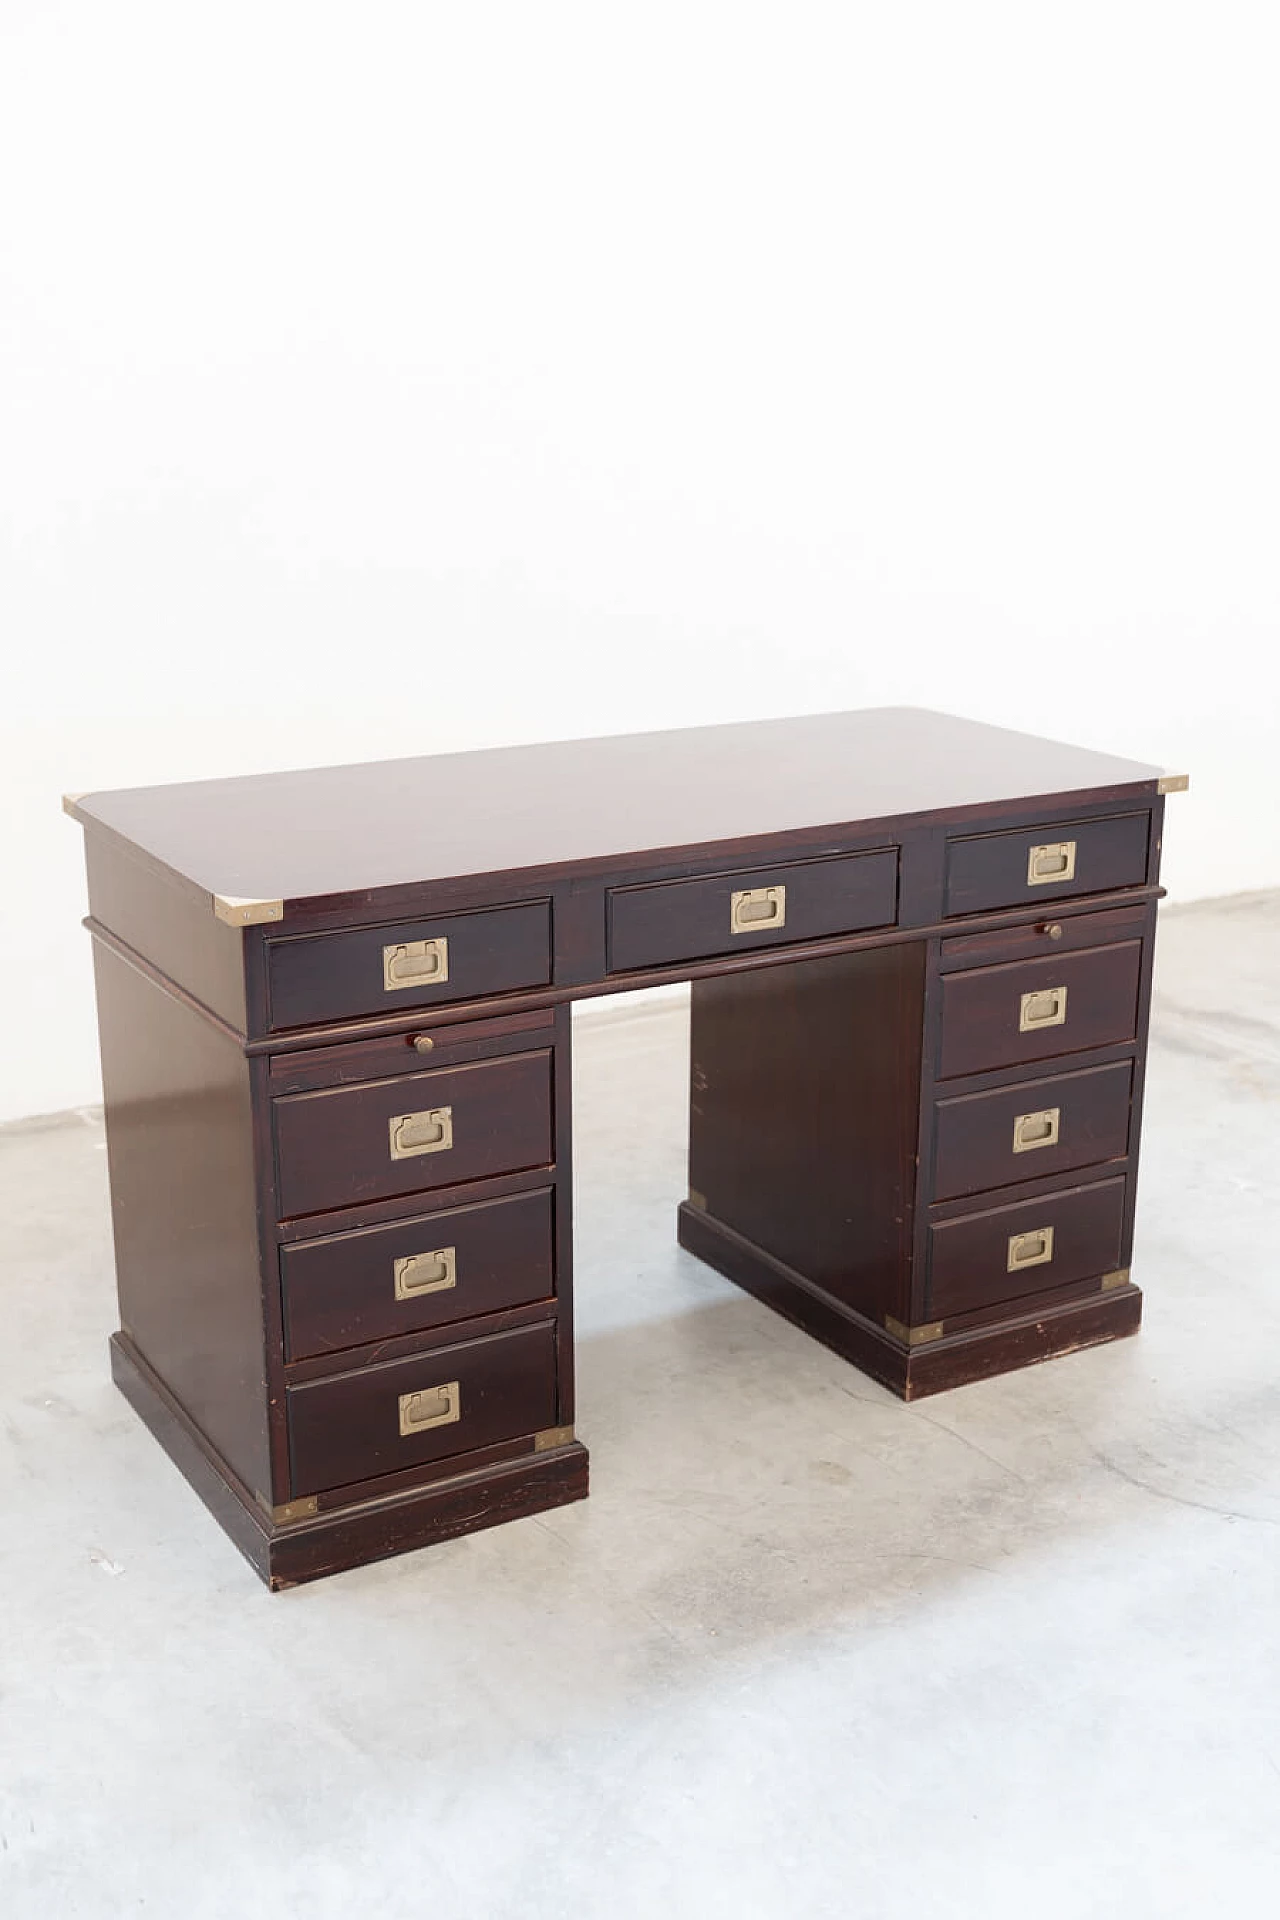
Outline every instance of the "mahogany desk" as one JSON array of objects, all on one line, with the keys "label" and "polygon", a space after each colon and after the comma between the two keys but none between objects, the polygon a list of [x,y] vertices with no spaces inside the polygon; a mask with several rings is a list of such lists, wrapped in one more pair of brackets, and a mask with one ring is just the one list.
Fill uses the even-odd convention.
[{"label": "mahogany desk", "polygon": [[674,979],[693,981],[689,1191],[677,1224],[680,1244],[908,1399],[1135,1331],[1142,1303],[1128,1273],[1164,793],[1187,783],[1148,766],[919,710],[879,710],[76,796],[65,804],[86,831],[121,1325],[111,1344],[115,1380],[263,1578],[278,1587],[585,1496],[588,1453],[573,1434],[570,1001]]}]

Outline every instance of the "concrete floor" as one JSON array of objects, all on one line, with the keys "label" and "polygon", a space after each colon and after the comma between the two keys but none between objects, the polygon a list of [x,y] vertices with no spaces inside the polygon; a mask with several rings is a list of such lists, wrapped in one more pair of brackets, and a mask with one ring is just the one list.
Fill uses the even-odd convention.
[{"label": "concrete floor", "polygon": [[1159,1917],[1275,1909],[1280,1853],[1280,1030],[1280,897],[1253,897],[1165,914],[1135,1266],[1148,1306],[1140,1338],[906,1407],[674,1248],[672,1212],[683,1191],[685,1024],[678,1004],[580,1021],[578,1050],[580,1431],[593,1452],[590,1502],[270,1598],[108,1383],[105,1337],[114,1324],[103,1137],[93,1114],[0,1133],[0,1217],[5,1221],[0,1676],[0,1910],[10,1920],[149,1913],[176,1920],[241,1920],[241,1916],[686,1917]]}]

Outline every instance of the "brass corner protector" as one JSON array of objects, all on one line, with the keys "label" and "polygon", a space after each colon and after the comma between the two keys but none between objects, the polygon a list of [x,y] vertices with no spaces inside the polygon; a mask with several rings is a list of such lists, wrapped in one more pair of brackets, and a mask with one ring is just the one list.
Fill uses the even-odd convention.
[{"label": "brass corner protector", "polygon": [[891,1316],[886,1315],[884,1323],[886,1329],[891,1335],[905,1344],[912,1347],[934,1341],[943,1337],[944,1325],[942,1321],[910,1327]]},{"label": "brass corner protector", "polygon": [[708,1208],[706,1198],[701,1192],[689,1187],[687,1202],[694,1209],[706,1212]]},{"label": "brass corner protector", "polygon": [[1100,1290],[1105,1291],[1116,1289],[1130,1284],[1130,1269],[1126,1268],[1109,1272],[1103,1275],[1100,1281]]},{"label": "brass corner protector", "polygon": [[81,817],[78,810],[78,802],[85,797],[85,791],[80,791],[64,793],[61,797],[62,810],[70,817],[79,820]]},{"label": "brass corner protector", "polygon": [[534,1452],[548,1451],[567,1445],[575,1439],[575,1431],[572,1424],[543,1430],[534,1436]]},{"label": "brass corner protector", "polygon": [[309,1496],[269,1508],[271,1518],[276,1525],[288,1524],[306,1518],[315,1517],[318,1513],[318,1496]]},{"label": "brass corner protector", "polygon": [[1189,787],[1189,776],[1185,774],[1168,774],[1160,777],[1157,783],[1157,792],[1161,795],[1187,791]]},{"label": "brass corner protector", "polygon": [[221,921],[233,927],[277,921],[283,918],[283,901],[279,899],[271,900],[213,894],[212,899],[214,915]]}]

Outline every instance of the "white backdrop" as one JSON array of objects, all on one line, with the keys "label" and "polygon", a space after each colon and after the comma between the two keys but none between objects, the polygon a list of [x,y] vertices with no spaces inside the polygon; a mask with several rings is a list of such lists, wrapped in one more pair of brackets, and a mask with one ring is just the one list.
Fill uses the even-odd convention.
[{"label": "white backdrop", "polygon": [[1274,784],[1280,741],[1272,663],[1280,630],[1280,291],[1275,204],[1280,165],[1272,4],[776,4],[292,4],[0,0],[0,609],[5,647],[0,985],[7,1034],[0,1118],[90,1102],[98,1092],[78,831],[58,813],[59,792],[310,763],[880,703],[929,704],[1190,770],[1193,794],[1171,803],[1167,882],[1181,898],[1280,883]]}]

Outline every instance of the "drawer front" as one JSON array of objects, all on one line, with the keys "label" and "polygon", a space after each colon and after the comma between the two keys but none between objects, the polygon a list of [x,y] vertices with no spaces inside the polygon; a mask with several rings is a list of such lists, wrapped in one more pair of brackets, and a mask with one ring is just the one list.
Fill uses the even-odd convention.
[{"label": "drawer front", "polygon": [[1124,1060],[1112,1065],[1021,1083],[1015,1087],[939,1101],[936,1107],[933,1199],[950,1199],[1122,1157],[1128,1148],[1133,1063]]},{"label": "drawer front", "polygon": [[1029,962],[975,969],[945,976],[942,982],[942,1032],[939,1062],[939,1078],[982,1072],[1135,1038],[1142,943],[1137,940]]},{"label": "drawer front", "polygon": [[1122,1267],[1123,1218],[1126,1182],[1123,1177],[933,1225],[930,1232],[930,1259],[926,1318],[933,1320],[1072,1284],[1097,1279]]},{"label": "drawer front", "polygon": [[280,1217],[295,1217],[552,1163],[552,1057],[549,1050],[466,1066],[280,1097],[273,1101]]},{"label": "drawer front", "polygon": [[555,1330],[547,1325],[436,1349],[426,1354],[286,1389],[293,1498],[305,1496],[539,1432],[556,1425],[557,1400]]},{"label": "drawer front", "polygon": [[949,842],[945,910],[947,917],[1021,905],[1035,906],[1055,899],[1143,885],[1147,878],[1150,814],[1142,812],[1097,820],[1034,826],[1016,831],[959,838]]},{"label": "drawer front", "polygon": [[898,853],[895,849],[613,890],[609,894],[609,971],[627,971],[895,924],[897,913]]},{"label": "drawer front", "polygon": [[294,1360],[433,1328],[459,1320],[547,1299],[554,1293],[552,1191],[540,1190],[287,1246],[281,1250],[286,1358]]},{"label": "drawer front", "polygon": [[461,915],[451,915],[330,934],[302,935],[267,941],[267,968],[271,1028],[282,1029],[379,1013],[396,1014],[422,1007],[545,985],[551,980],[551,903],[543,901]]}]

